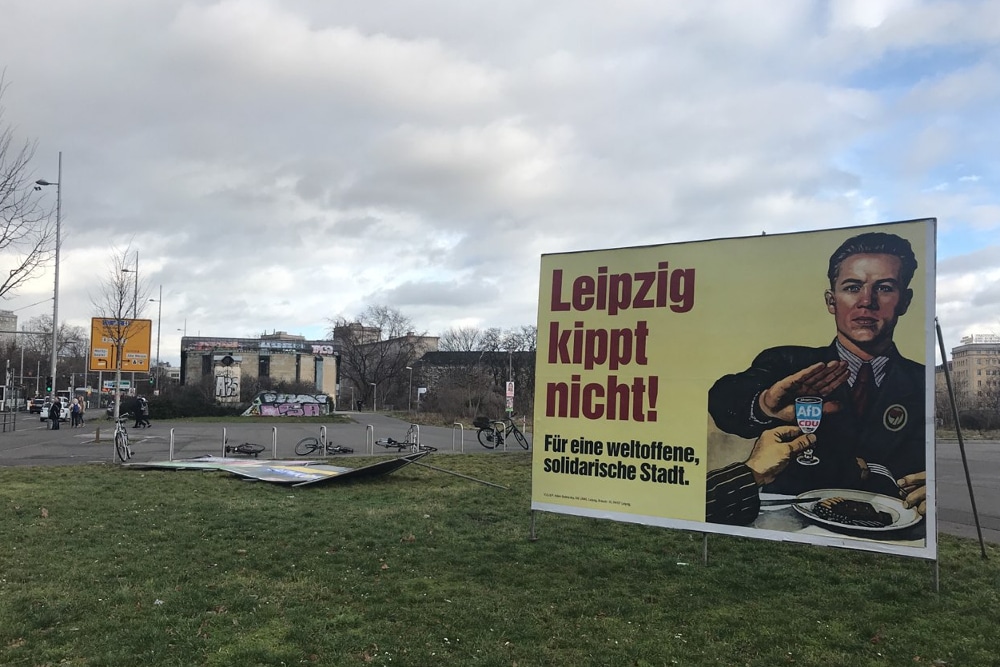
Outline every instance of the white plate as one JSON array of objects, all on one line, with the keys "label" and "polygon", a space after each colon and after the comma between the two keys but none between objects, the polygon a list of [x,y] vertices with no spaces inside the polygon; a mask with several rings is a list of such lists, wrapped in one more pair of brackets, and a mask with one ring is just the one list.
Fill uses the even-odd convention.
[{"label": "white plate", "polygon": [[914,509],[905,507],[902,500],[881,494],[857,490],[841,489],[821,489],[800,494],[798,497],[823,499],[837,497],[858,501],[871,503],[877,510],[889,513],[893,521],[889,526],[880,527],[855,526],[828,520],[820,517],[813,512],[813,508],[819,500],[802,503],[796,503],[792,505],[795,510],[813,521],[823,525],[842,530],[869,532],[882,532],[898,530],[912,526],[920,522],[924,517]]}]

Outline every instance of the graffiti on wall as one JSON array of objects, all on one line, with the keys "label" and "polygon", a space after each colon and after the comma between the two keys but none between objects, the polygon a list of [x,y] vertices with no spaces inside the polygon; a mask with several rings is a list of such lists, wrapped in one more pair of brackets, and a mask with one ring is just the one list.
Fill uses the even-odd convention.
[{"label": "graffiti on wall", "polygon": [[217,367],[215,371],[215,398],[218,403],[238,403],[240,398],[240,371],[239,367]]},{"label": "graffiti on wall", "polygon": [[328,414],[328,396],[324,394],[304,394],[282,393],[270,391],[261,391],[253,400],[242,416],[318,416]]}]

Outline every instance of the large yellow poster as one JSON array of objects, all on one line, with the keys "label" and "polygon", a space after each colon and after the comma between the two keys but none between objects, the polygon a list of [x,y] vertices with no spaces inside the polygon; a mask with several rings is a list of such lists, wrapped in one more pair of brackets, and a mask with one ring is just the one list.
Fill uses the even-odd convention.
[{"label": "large yellow poster", "polygon": [[532,498],[532,509],[665,526],[934,557],[933,454],[933,304],[935,223],[933,219],[845,229],[547,255],[541,261]]}]

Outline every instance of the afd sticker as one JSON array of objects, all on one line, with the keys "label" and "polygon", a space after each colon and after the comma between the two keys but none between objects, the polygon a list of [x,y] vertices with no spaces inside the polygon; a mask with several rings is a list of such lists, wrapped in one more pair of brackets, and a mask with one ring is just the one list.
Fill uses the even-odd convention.
[{"label": "afd sticker", "polygon": [[899,404],[893,404],[886,409],[883,415],[883,424],[886,429],[893,432],[898,431],[905,427],[908,420],[908,412],[904,406]]}]

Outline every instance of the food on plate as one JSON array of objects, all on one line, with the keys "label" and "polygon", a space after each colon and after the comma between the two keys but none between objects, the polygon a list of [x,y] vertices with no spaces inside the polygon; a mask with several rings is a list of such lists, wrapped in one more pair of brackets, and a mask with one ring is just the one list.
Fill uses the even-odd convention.
[{"label": "food on plate", "polygon": [[894,521],[889,512],[879,511],[871,503],[839,497],[831,497],[816,502],[812,510],[815,515],[826,520],[850,526],[877,528],[890,526]]}]

